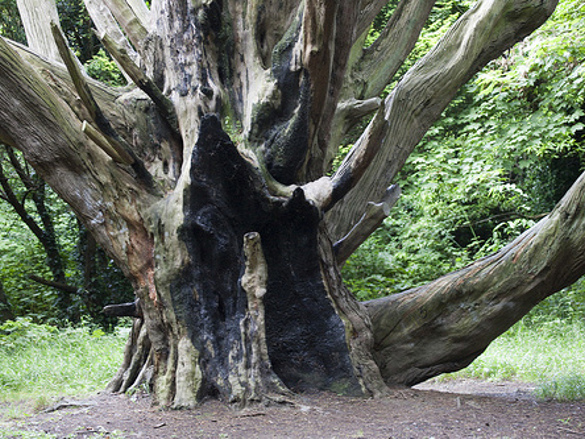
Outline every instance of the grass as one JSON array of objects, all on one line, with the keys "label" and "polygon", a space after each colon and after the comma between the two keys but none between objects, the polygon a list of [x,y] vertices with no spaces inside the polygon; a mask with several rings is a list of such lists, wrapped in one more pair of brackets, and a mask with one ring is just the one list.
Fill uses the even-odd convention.
[{"label": "grass", "polygon": [[570,322],[555,320],[544,322],[537,325],[526,324],[524,320],[518,323],[507,332],[493,342],[481,356],[465,369],[455,373],[446,375],[442,379],[450,379],[459,377],[474,378],[489,380],[514,380],[537,383],[537,396],[563,401],[585,399],[585,322],[577,320]]},{"label": "grass", "polygon": [[120,331],[115,334],[106,334],[100,330],[91,330],[87,328],[71,328],[59,330],[47,325],[36,325],[25,319],[9,322],[0,326],[0,403],[12,402],[25,400],[32,401],[31,408],[34,411],[44,408],[56,397],[88,394],[103,389],[121,363],[126,336]]}]

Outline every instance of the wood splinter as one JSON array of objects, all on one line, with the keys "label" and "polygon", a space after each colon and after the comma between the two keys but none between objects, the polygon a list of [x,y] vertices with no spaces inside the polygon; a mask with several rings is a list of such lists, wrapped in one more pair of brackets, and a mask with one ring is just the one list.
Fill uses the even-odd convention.
[{"label": "wood splinter", "polygon": [[105,136],[86,121],[83,121],[82,127],[82,131],[98,146],[109,156],[116,162],[126,165],[132,165],[135,161],[131,155],[127,153],[124,147],[114,140]]},{"label": "wood splinter", "polygon": [[369,202],[363,215],[353,228],[342,238],[334,244],[334,249],[338,265],[342,266],[349,257],[381,224],[389,214],[390,210],[398,200],[401,194],[401,188],[397,185],[391,185],[386,191],[381,201],[378,203]]}]

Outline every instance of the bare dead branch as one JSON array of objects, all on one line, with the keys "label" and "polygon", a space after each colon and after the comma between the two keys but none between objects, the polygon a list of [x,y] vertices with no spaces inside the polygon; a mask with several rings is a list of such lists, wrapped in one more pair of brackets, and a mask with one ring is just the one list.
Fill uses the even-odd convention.
[{"label": "bare dead branch", "polygon": [[58,23],[59,21],[55,0],[18,0],[17,4],[19,11],[25,30],[28,46],[34,51],[52,61],[56,61],[60,60],[59,52],[52,37],[50,25],[51,21]]},{"label": "bare dead branch", "polygon": [[102,312],[108,316],[119,317],[129,317],[142,318],[143,316],[142,310],[140,306],[140,301],[141,300],[137,299],[133,302],[125,303],[108,305],[103,308]]},{"label": "bare dead branch", "polygon": [[99,37],[107,50],[139,88],[145,92],[153,101],[177,137],[180,137],[177,116],[173,104],[162,92],[150,78],[136,65],[128,54],[125,48],[121,47],[107,34],[102,34]]},{"label": "bare dead branch", "polygon": [[[149,187],[153,188],[153,181],[152,177],[145,167],[143,163],[136,155],[128,143],[115,131],[110,122],[106,117],[95,100],[86,80],[81,70],[72,53],[68,47],[65,39],[59,27],[53,22],[51,28],[60,53],[66,66],[77,91],[84,105],[88,111],[105,138],[109,138],[105,143],[101,142],[98,146],[102,147],[108,144],[115,150],[117,155],[113,155],[122,163],[130,164],[137,173],[137,177]],[[87,132],[95,133],[86,123],[85,127]]]},{"label": "bare dead branch", "polygon": [[379,95],[390,82],[408,55],[414,47],[419,37],[421,31],[427,19],[436,0],[401,0],[380,36],[371,46],[364,50],[362,57],[357,63],[351,75],[359,81],[365,84],[360,88],[357,98],[366,99]]},{"label": "bare dead branch", "polygon": [[50,24],[53,38],[58,49],[62,60],[66,66],[72,80],[74,84],[78,94],[84,105],[90,114],[93,121],[97,120],[98,116],[101,112],[98,105],[95,100],[81,70],[79,62],[69,48],[64,36],[56,22],[51,22]]},{"label": "bare dead branch", "polygon": [[382,99],[378,97],[374,97],[364,100],[359,100],[351,98],[339,103],[337,111],[343,115],[343,123],[345,124],[344,131],[345,132],[352,127],[364,117],[376,111],[380,106],[382,102]]},{"label": "bare dead branch", "polygon": [[142,44],[148,33],[150,25],[150,12],[142,0],[105,0],[105,3],[112,14],[131,42],[138,51],[142,48]]},{"label": "bare dead branch", "polygon": [[36,282],[68,293],[77,294],[79,291],[77,287],[59,282],[52,281],[33,274],[29,274],[28,277],[32,280]]},{"label": "bare dead branch", "polygon": [[368,31],[373,21],[376,16],[388,2],[387,0],[362,0],[361,4],[361,8],[360,15],[358,21],[356,30],[358,36],[363,34]]},{"label": "bare dead branch", "polygon": [[[117,46],[124,49],[127,55],[132,59],[134,63],[139,64],[140,60],[137,52],[133,48],[126,37],[121,30],[117,22],[105,4],[99,0],[84,0],[89,14],[96,28],[99,35],[108,35],[111,40],[114,41]],[[118,64],[123,73],[128,81],[132,81],[130,78],[122,67]]]},{"label": "bare dead branch", "polygon": [[135,161],[134,157],[127,153],[126,149],[118,142],[113,138],[105,136],[86,121],[83,121],[82,130],[86,135],[109,156],[118,163],[128,165],[132,165]]}]

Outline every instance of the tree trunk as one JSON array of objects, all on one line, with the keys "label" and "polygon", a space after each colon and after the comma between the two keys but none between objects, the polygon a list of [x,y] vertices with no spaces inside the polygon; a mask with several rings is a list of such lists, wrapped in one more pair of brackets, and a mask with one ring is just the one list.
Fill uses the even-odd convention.
[{"label": "tree trunk", "polygon": [[11,306],[6,296],[2,282],[0,280],[0,323],[4,322],[7,320],[14,320],[15,317],[12,311]]},{"label": "tree trunk", "polygon": [[[348,394],[364,394],[379,390],[370,383],[381,384],[376,368],[354,371],[354,365],[373,364],[369,350],[361,348],[360,343],[372,339],[362,329],[359,340],[346,340],[346,331],[353,332],[352,321],[360,318],[360,308],[350,309],[344,303],[351,299],[338,293],[339,272],[330,268],[335,266],[330,243],[319,226],[321,213],[306,200],[300,189],[287,199],[273,198],[261,189],[263,184],[250,164],[242,158],[216,118],[203,117],[191,164],[191,183],[183,195],[182,220],[176,232],[176,242],[169,242],[168,222],[159,229],[155,238],[155,254],[162,255],[184,248],[183,265],[160,264],[155,267],[157,296],[143,298],[150,305],[145,312],[146,326],[160,323],[159,312],[174,323],[173,327],[157,328],[160,345],[154,342],[155,368],[164,367],[164,379],[155,383],[156,393],[163,404],[192,405],[198,397],[214,393],[231,402],[255,400],[288,388],[293,390],[326,389]],[[255,293],[246,287],[246,281],[255,271],[265,271]],[[249,244],[252,235],[259,241],[255,245],[259,261],[251,263]],[[185,380],[191,383],[180,390],[172,385]],[[329,247],[328,260],[323,253],[323,248]]]},{"label": "tree trunk", "polygon": [[[114,258],[134,286],[140,308],[127,346],[123,365],[108,389],[122,392],[145,381],[152,384],[158,403],[176,407],[191,406],[208,395],[238,403],[279,398],[291,391],[318,389],[353,395],[378,395],[387,392],[386,384],[410,384],[465,364],[499,333],[544,296],[542,292],[522,296],[522,305],[504,318],[472,314],[479,327],[490,326],[480,345],[460,334],[463,326],[435,324],[446,351],[441,357],[410,310],[423,309],[427,294],[449,307],[431,306],[437,322],[450,317],[439,313],[467,305],[467,295],[455,294],[411,293],[362,306],[343,285],[337,265],[379,224],[392,198],[377,202],[410,151],[463,83],[489,61],[540,25],[555,7],[555,0],[481,0],[403,80],[384,102],[376,96],[382,84],[388,84],[421,29],[432,2],[406,0],[374,47],[385,54],[397,43],[398,55],[379,67],[368,86],[368,73],[377,57],[362,47],[364,29],[386,2],[365,0],[340,4],[320,0],[175,2],[155,0],[149,9],[135,0],[125,3],[105,2],[110,13],[95,4],[88,8],[101,29],[104,44],[136,85],[114,91],[84,76],[56,26],[51,29],[66,68],[38,57],[23,47],[0,40],[0,140],[19,149],[48,183],[68,202],[102,248]],[[339,139],[355,121],[374,113],[371,123],[339,169],[331,177],[325,175]],[[334,250],[329,232],[338,238],[347,234],[370,200],[375,208]],[[503,286],[516,258],[507,258],[505,274],[492,281]],[[508,309],[497,302],[486,300],[486,309]],[[400,321],[414,321],[401,332]],[[453,274],[454,284],[467,273]],[[400,15],[413,13],[412,23]],[[398,30],[411,23],[407,33]],[[574,274],[585,271],[580,264]]]}]

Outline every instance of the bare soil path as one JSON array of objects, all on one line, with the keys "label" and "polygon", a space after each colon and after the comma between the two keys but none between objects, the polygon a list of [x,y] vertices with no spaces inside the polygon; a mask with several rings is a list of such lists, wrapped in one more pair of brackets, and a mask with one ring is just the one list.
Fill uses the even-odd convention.
[{"label": "bare soil path", "polygon": [[325,393],[301,395],[295,405],[258,406],[238,411],[216,401],[208,401],[193,410],[163,410],[152,406],[150,397],[143,395],[128,396],[103,394],[79,401],[63,401],[50,410],[21,421],[12,421],[18,429],[42,431],[71,439],[95,437],[101,432],[101,437],[158,439],[177,438],[289,438],[293,439],[330,438],[523,438],[585,438],[585,401],[568,403],[538,400],[530,394],[531,386],[517,383],[492,383],[469,380],[461,380],[452,382],[427,384],[399,393],[392,397],[373,399],[348,398]]}]

